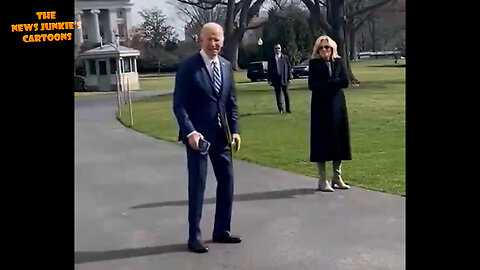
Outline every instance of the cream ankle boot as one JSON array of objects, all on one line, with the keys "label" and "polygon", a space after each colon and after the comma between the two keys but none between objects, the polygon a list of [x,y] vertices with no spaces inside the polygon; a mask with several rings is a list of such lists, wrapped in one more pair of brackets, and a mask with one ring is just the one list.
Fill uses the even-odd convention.
[{"label": "cream ankle boot", "polygon": [[329,192],[333,192],[334,190],[331,186],[329,182],[326,178],[325,162],[319,162],[317,163],[319,172],[319,177],[317,191]]},{"label": "cream ankle boot", "polygon": [[350,189],[350,186],[344,183],[342,178],[341,175],[341,161],[335,161],[331,164],[333,164],[333,168],[332,185],[330,185],[334,188],[343,189]]}]

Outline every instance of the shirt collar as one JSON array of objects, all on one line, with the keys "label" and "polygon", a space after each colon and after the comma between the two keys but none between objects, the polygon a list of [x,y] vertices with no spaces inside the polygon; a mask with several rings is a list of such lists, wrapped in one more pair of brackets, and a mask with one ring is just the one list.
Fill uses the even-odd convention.
[{"label": "shirt collar", "polygon": [[209,67],[211,66],[211,62],[213,61],[217,62],[216,63],[218,67],[220,63],[219,61],[219,57],[217,56],[216,55],[213,59],[208,56],[203,49],[199,51],[204,61],[206,66]]}]

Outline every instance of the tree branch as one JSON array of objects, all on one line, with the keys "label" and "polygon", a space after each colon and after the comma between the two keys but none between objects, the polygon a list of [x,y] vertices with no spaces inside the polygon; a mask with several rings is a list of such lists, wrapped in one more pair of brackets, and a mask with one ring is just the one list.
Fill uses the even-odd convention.
[{"label": "tree branch", "polygon": [[398,0],[384,0],[377,3],[363,8],[353,12],[351,14],[347,14],[347,17],[353,17],[364,14],[370,11],[377,9],[377,8],[387,4],[390,2],[395,2]]},{"label": "tree branch", "polygon": [[283,8],[279,2],[278,1],[280,0],[273,0],[273,1],[279,9],[283,11]]},{"label": "tree branch", "polygon": [[249,8],[247,16],[247,22],[251,22],[250,21],[256,14],[258,14],[261,7],[265,1],[266,0],[258,0]]},{"label": "tree branch", "polygon": [[310,0],[301,0],[307,7],[310,11],[310,13],[313,8],[314,10],[315,4],[315,3]]},{"label": "tree branch", "polygon": [[223,0],[177,0],[178,2],[194,6],[204,9],[211,9],[215,8],[218,4],[223,5],[227,5],[227,3],[222,1]]},{"label": "tree branch", "polygon": [[235,18],[242,9],[243,5],[245,1],[246,0],[242,0],[236,3],[235,4],[234,12],[234,16]]},{"label": "tree branch", "polygon": [[[307,7],[309,9],[310,13],[310,18],[322,28],[327,32],[332,32],[333,30],[329,23],[328,24],[327,18],[325,13],[322,13],[320,9],[321,1],[317,0],[313,0],[316,2],[314,2],[311,0],[301,0]],[[323,6],[325,4],[324,0],[323,2]]]},{"label": "tree branch", "polygon": [[245,29],[247,30],[250,30],[259,28],[263,26],[268,22],[266,21],[262,22],[257,24],[257,25],[253,26],[249,26]]},{"label": "tree branch", "polygon": [[[348,11],[353,11],[358,10],[360,5],[363,1],[364,0],[350,0],[350,2],[349,0],[347,4],[346,2],[346,7]],[[356,5],[355,7],[353,6]]]},{"label": "tree branch", "polygon": [[[252,1],[253,0],[244,0],[246,1],[243,5],[240,12],[239,24],[239,28],[244,29],[246,29],[248,22],[248,16],[251,10],[250,5]],[[256,0],[258,1],[260,0]]]},{"label": "tree branch", "polygon": [[315,4],[321,6],[326,7],[326,0],[314,0]]},{"label": "tree branch", "polygon": [[353,31],[358,31],[361,27],[367,20],[369,18],[368,14],[367,16],[364,16],[363,19],[362,17],[358,23],[353,23]]}]

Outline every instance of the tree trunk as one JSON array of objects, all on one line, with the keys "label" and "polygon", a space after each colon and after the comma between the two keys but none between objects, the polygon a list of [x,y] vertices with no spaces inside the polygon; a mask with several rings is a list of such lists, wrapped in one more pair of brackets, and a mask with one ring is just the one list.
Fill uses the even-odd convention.
[{"label": "tree trunk", "polygon": [[310,19],[312,23],[321,26],[322,29],[321,34],[324,32],[333,39],[334,39],[338,46],[337,50],[340,56],[343,67],[347,72],[351,84],[356,85],[360,82],[355,78],[350,66],[347,48],[345,41],[346,38],[345,33],[345,10],[344,8],[345,0],[326,0],[326,14],[322,14],[320,11],[320,7],[319,2],[314,3],[306,0],[302,0],[310,11]]},{"label": "tree trunk", "polygon": [[244,31],[243,31],[239,29],[235,29],[235,30],[227,39],[227,35],[224,40],[229,41],[224,44],[223,51],[223,56],[229,61],[230,61],[234,70],[239,70],[238,63],[238,53],[240,44],[244,34]]},{"label": "tree trunk", "polygon": [[361,50],[364,51],[365,51],[365,41],[363,31],[361,34],[361,42],[362,46],[361,44]]},{"label": "tree trunk", "polygon": [[349,44],[350,52],[350,60],[353,61],[357,61],[358,57],[357,45],[356,36],[356,32],[352,30],[350,30],[349,33],[349,38],[350,46]]},{"label": "tree trunk", "polygon": [[239,70],[237,61],[238,57],[239,43],[232,40],[232,41],[227,43],[224,47],[224,54],[223,56],[229,61],[230,61],[234,70]]},{"label": "tree trunk", "polygon": [[344,69],[347,70],[348,77],[351,84],[356,85],[360,83],[355,77],[351,69],[348,54],[348,52],[345,39],[346,39],[345,31],[346,25],[345,26],[344,7],[344,0],[339,1],[330,1],[328,6],[329,10],[328,15],[329,23],[332,27],[333,32],[328,34],[336,41],[338,46],[337,50],[341,57],[341,61]]},{"label": "tree trunk", "polygon": [[227,12],[225,22],[224,36],[226,40],[228,40],[227,37],[229,37],[233,35],[234,29],[234,19],[235,15],[234,11],[235,7],[235,0],[228,0],[227,8]]},{"label": "tree trunk", "polygon": [[375,52],[376,52],[376,32],[375,27],[376,23],[376,19],[374,18],[369,21],[369,29],[372,45],[372,51]]},{"label": "tree trunk", "polygon": [[[235,11],[235,0],[228,0],[227,5],[227,11],[225,24],[224,35],[225,41],[223,51],[223,55],[226,59],[230,61],[234,70],[238,70],[238,57],[239,47],[246,31],[249,23],[256,13],[257,14],[265,0],[258,0],[251,6],[252,0],[246,0],[240,10]],[[240,15],[236,23],[237,11]]]}]

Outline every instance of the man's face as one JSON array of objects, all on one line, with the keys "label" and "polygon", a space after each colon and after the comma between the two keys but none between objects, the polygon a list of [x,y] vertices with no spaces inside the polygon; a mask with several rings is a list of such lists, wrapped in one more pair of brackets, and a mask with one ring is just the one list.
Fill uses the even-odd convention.
[{"label": "man's face", "polygon": [[209,57],[213,58],[213,57],[218,55],[220,51],[223,46],[224,37],[223,36],[223,30],[218,27],[214,27],[216,28],[211,28],[205,29],[202,36],[201,37],[201,44],[202,48]]},{"label": "man's face", "polygon": [[281,52],[281,46],[277,44],[277,45],[274,46],[274,53],[276,54],[280,54]]}]

